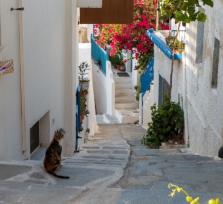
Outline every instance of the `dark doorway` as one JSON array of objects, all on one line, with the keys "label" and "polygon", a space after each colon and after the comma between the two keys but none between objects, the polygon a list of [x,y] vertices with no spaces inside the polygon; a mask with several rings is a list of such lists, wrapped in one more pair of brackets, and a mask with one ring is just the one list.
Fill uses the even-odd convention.
[{"label": "dark doorway", "polygon": [[158,105],[162,105],[163,104],[166,97],[169,98],[171,98],[171,92],[169,83],[160,75],[159,76],[159,96]]},{"label": "dark doorway", "polygon": [[38,148],[40,144],[39,133],[39,120],[30,130],[30,153],[32,153]]},{"label": "dark doorway", "polygon": [[126,72],[119,72],[116,74],[120,77],[129,77],[129,74]]}]

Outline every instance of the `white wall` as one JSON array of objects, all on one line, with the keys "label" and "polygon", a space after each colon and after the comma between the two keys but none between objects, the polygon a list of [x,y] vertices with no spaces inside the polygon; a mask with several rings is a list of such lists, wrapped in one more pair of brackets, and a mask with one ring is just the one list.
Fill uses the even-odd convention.
[{"label": "white wall", "polygon": [[138,60],[134,59],[132,61],[132,76],[131,74],[132,80],[132,86],[133,88],[138,85],[138,72],[139,71],[135,70],[135,66],[137,65],[137,61]]},{"label": "white wall", "polygon": [[92,62],[93,79],[93,83],[95,98],[96,109],[96,113],[100,115],[107,114],[111,115],[115,115],[115,88],[113,74],[111,67],[111,63],[108,61],[107,60],[106,73],[106,77],[99,68],[98,66],[93,63]]},{"label": "white wall", "polygon": [[[1,27],[2,33],[2,39],[4,48],[0,50],[0,60],[5,59],[14,59],[15,73],[4,76],[0,79],[0,93],[1,97],[0,104],[0,138],[2,142],[0,144],[0,160],[22,159],[30,157],[30,128],[48,112],[50,119],[50,136],[52,137],[55,129],[64,128],[67,132],[64,143],[64,152],[67,156],[73,153],[75,142],[75,111],[76,72],[78,53],[77,34],[76,23],[77,25],[76,0],[67,0],[63,1],[57,0],[27,0],[19,1],[25,9],[24,11],[10,11],[11,7],[18,8],[18,0],[1,0],[1,17],[2,23]],[[25,134],[22,138],[21,129],[22,125],[21,118],[21,101],[20,86],[20,62],[19,53],[24,60],[24,70],[25,120]],[[23,33],[20,33],[23,38],[24,43],[20,48],[24,47],[23,52],[19,52],[19,18],[18,13],[23,13],[23,23],[22,27]],[[23,152],[22,143],[26,151],[27,152]]]},{"label": "white wall", "polygon": [[[204,45],[204,51],[203,62],[199,64],[195,63],[196,52],[196,43],[197,23],[190,24],[187,28],[186,41],[187,43],[185,53],[181,62],[175,62],[174,65],[172,99],[177,102],[179,101],[183,106],[185,114],[185,139],[190,145],[190,149],[195,153],[205,155],[216,156],[220,147],[223,143],[223,110],[222,106],[223,96],[223,51],[221,46],[220,51],[220,58],[218,74],[218,86],[216,90],[211,87],[212,65],[213,61],[214,37],[216,37],[221,41],[221,45],[223,44],[223,24],[220,23],[223,16],[222,12],[223,6],[223,2],[219,0],[214,2],[214,8],[207,8],[208,19],[205,24]],[[158,103],[159,83],[159,74],[169,82],[170,82],[171,61],[155,46],[155,62],[154,67],[155,73],[153,97],[148,99],[150,104]]]},{"label": "white wall", "polygon": [[[223,90],[223,51],[222,47],[223,43],[223,25],[221,22],[223,15],[222,11],[223,7],[223,2],[219,0],[214,2],[214,9],[207,8],[208,21],[205,23],[204,44],[204,51],[203,62],[199,64],[195,64],[194,61],[196,55],[193,41],[196,40],[192,32],[196,32],[196,24],[190,25],[191,37],[189,46],[188,53],[187,73],[186,77],[187,81],[187,86],[188,110],[189,119],[194,120],[189,123],[189,132],[191,148],[194,151],[203,154],[216,155],[220,147],[223,143],[223,111],[222,107],[223,95],[222,88]],[[211,87],[212,67],[213,60],[214,40],[215,36],[219,39],[221,44],[219,61],[218,76],[218,86],[216,90]],[[201,130],[198,135],[196,135],[199,129]],[[197,124],[195,128],[192,123]]]},{"label": "white wall", "polygon": [[147,129],[148,127],[148,123],[151,122],[152,122],[151,117],[151,111],[150,107],[154,105],[156,98],[154,95],[155,91],[154,90],[154,85],[151,85],[150,90],[145,93],[143,98],[140,98],[140,104],[142,99],[143,101],[143,107],[140,114],[141,120],[140,118],[140,123],[143,127],[143,128]]},{"label": "white wall", "polygon": [[89,128],[90,130],[89,136],[93,136],[97,130],[96,114],[95,109],[95,103],[94,92],[92,71],[91,54],[91,44],[89,43],[79,43],[79,64],[86,61],[88,63],[90,67],[89,66],[88,76],[90,81],[89,81],[88,100],[87,104],[88,103],[87,107],[89,112],[89,115],[86,122],[86,128]]},{"label": "white wall", "polygon": [[0,60],[13,59],[14,63],[15,72],[11,74],[5,75],[0,78],[0,140],[1,138],[0,147],[0,160],[22,159],[21,142],[21,128],[20,119],[21,115],[20,108],[21,105],[20,100],[20,81],[19,76],[20,72],[19,63],[19,52],[18,19],[18,14],[15,12],[11,12],[10,9],[12,7],[16,7],[16,0],[0,0],[0,4],[1,26],[2,48],[0,50]]},{"label": "white wall", "polygon": [[24,14],[24,56],[25,78],[26,129],[27,139],[27,146],[29,143],[29,130],[46,112],[50,111],[51,131],[51,137],[56,129],[63,127],[67,133],[65,139],[65,152],[70,153],[73,151],[75,131],[74,109],[75,105],[75,65],[74,53],[73,49],[75,40],[73,41],[75,34],[74,28],[75,22],[75,5],[72,1],[48,0],[24,0],[24,5],[25,9]]}]

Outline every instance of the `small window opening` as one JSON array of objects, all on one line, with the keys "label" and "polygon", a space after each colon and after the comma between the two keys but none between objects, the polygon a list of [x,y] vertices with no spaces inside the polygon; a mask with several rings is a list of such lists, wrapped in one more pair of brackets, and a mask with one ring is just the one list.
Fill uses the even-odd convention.
[{"label": "small window opening", "polygon": [[213,59],[212,74],[212,80],[211,82],[212,88],[217,88],[218,80],[218,69],[219,63],[220,47],[220,42],[216,37],[215,39],[214,46]]},{"label": "small window opening", "polygon": [[198,22],[197,27],[197,32],[196,47],[196,63],[202,63],[203,59],[203,55],[204,39],[204,22]]}]

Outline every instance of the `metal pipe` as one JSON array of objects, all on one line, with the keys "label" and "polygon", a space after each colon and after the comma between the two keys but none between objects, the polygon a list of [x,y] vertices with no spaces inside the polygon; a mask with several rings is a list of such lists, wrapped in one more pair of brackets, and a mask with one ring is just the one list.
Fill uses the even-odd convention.
[{"label": "metal pipe", "polygon": [[[19,33],[19,56],[20,74],[20,96],[21,114],[21,133],[22,147],[22,151],[24,158],[24,159],[28,159],[27,145],[26,130],[26,126],[25,107],[25,94],[24,71],[24,50],[23,25],[23,12],[19,12],[18,15]],[[22,0],[18,0],[18,7],[20,7],[21,8],[23,4]]]}]

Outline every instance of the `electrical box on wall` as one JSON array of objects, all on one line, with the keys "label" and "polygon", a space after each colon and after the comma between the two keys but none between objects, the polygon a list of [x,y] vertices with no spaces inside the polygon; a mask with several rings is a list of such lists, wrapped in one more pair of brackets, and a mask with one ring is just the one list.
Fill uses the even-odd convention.
[{"label": "electrical box on wall", "polygon": [[103,0],[102,3],[102,8],[81,8],[80,11],[80,23],[83,24],[125,24],[132,23],[133,21],[133,14],[134,4],[133,0]]}]

